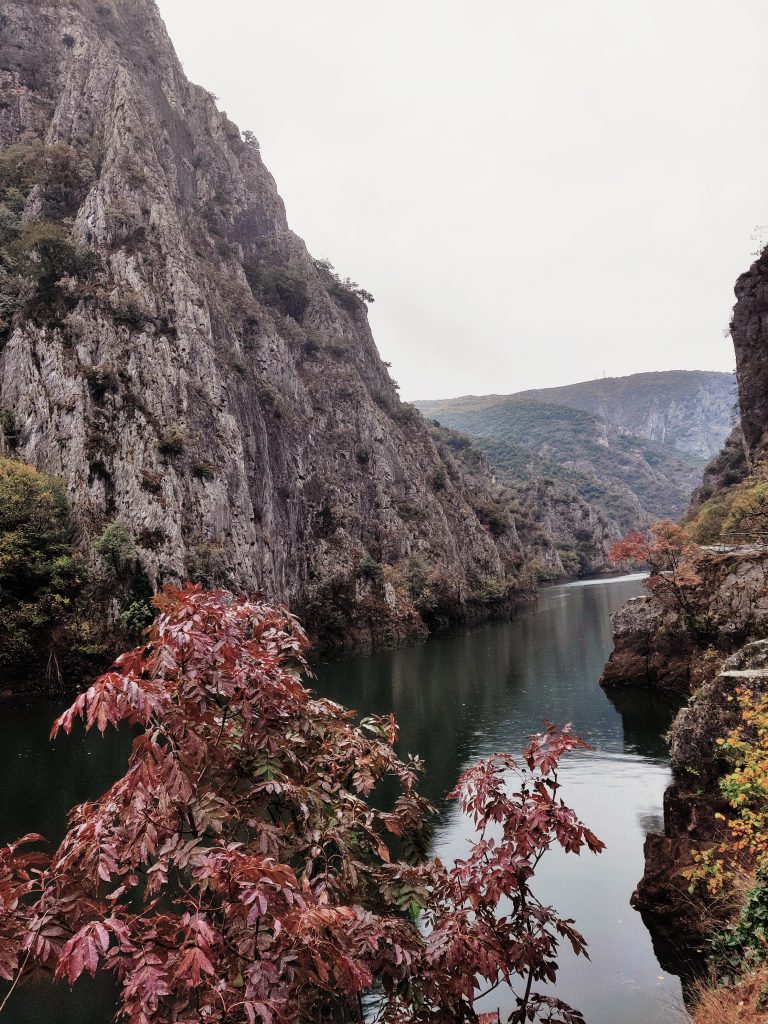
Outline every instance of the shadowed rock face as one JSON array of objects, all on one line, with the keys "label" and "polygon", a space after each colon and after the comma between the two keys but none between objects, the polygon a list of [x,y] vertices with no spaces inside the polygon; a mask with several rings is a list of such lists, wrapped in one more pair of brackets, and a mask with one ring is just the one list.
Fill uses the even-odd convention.
[{"label": "shadowed rock face", "polygon": [[763,454],[768,446],[768,250],[764,250],[748,271],[738,278],[735,288],[737,301],[733,311],[731,330],[736,356],[741,424],[747,451],[752,463]]},{"label": "shadowed rock face", "polygon": [[[151,0],[117,0],[109,5],[83,1],[47,3],[4,2],[0,22],[0,146],[11,149],[11,179],[19,157],[48,167],[22,196],[24,224],[55,221],[74,245],[96,255],[96,268],[64,275],[55,292],[60,316],[46,318],[23,304],[8,317],[0,357],[0,420],[17,456],[65,479],[83,546],[111,520],[125,522],[138,541],[144,568],[153,582],[190,576],[249,590],[259,588],[299,610],[317,634],[336,644],[349,634],[358,641],[390,642],[425,632],[425,619],[462,620],[484,614],[527,585],[523,554],[513,525],[497,536],[480,520],[475,509],[493,499],[491,479],[483,467],[470,474],[429,432],[417,412],[402,403],[372,340],[363,299],[314,260],[287,224],[284,206],[254,141],[245,141],[208,92],[188,82]],[[413,558],[433,585],[428,608],[408,574]]]},{"label": "shadowed rock face", "polygon": [[721,670],[709,676],[697,692],[695,700],[679,712],[671,731],[671,750],[675,784],[666,791],[664,805],[664,834],[648,834],[645,846],[645,871],[632,902],[644,915],[654,935],[661,939],[662,963],[672,970],[694,966],[706,947],[713,925],[719,914],[726,918],[732,910],[726,899],[720,907],[703,907],[700,900],[690,894],[685,873],[694,866],[694,852],[708,847],[728,831],[725,823],[728,807],[720,793],[718,782],[733,767],[716,743],[737,725],[741,713],[735,694],[744,689],[761,694],[768,690],[768,641],[760,640],[746,645],[725,661]]},{"label": "shadowed rock face", "polygon": [[690,684],[692,645],[689,638],[674,614],[662,606],[657,598],[639,597],[628,602],[613,615],[614,649],[604,669],[599,683],[606,688],[635,685],[681,694],[687,693]]}]

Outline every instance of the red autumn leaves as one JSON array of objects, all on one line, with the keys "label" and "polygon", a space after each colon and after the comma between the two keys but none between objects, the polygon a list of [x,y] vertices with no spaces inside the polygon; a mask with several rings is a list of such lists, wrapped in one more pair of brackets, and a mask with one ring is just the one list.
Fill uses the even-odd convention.
[{"label": "red autumn leaves", "polygon": [[[466,771],[451,795],[474,821],[479,834],[467,857],[450,868],[425,855],[430,805],[414,790],[421,763],[396,755],[397,727],[392,717],[371,717],[355,726],[351,712],[315,696],[299,682],[308,641],[292,615],[262,602],[189,586],[166,589],[157,601],[160,613],[144,644],[121,657],[53,726],[68,733],[81,718],[87,727],[138,726],[126,772],[100,799],[73,809],[66,838],[51,856],[40,853],[41,837],[33,835],[0,851],[0,976],[10,980],[44,969],[72,983],[83,973],[112,972],[119,985],[119,1017],[131,1024],[290,1024],[356,1006],[363,992],[376,986],[383,1020],[436,1024],[482,1020],[474,1007],[479,991],[508,983],[518,995],[510,1020],[582,1021],[581,1015],[532,987],[555,979],[560,939],[584,954],[586,943],[571,923],[537,900],[531,889],[535,867],[550,847],[599,852],[602,845],[558,797],[557,762],[582,741],[553,725],[532,740],[522,763],[500,754]],[[401,793],[391,810],[378,810],[368,797],[384,776],[395,777]]]}]

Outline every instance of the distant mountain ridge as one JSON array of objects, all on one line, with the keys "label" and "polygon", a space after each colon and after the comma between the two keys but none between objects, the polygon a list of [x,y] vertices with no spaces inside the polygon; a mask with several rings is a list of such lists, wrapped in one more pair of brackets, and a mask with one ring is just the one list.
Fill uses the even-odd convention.
[{"label": "distant mountain ridge", "polygon": [[442,400],[422,400],[414,403],[425,415],[438,418],[440,412],[446,411],[450,414],[480,410],[503,404],[513,399],[525,399],[582,410],[608,422],[633,435],[689,455],[711,458],[719,452],[735,421],[736,381],[734,374],[716,371],[681,370],[638,373],[629,376],[600,378],[552,388],[534,389],[502,395],[468,396]]},{"label": "distant mountain ridge", "polygon": [[644,373],[618,378],[603,378],[556,388],[532,390],[520,393],[519,397],[560,404],[591,413],[633,434],[685,454],[710,458],[719,451],[734,422],[736,395],[736,380],[733,374],[714,371],[669,371]]},{"label": "distant mountain ridge", "polygon": [[534,390],[507,395],[469,396],[447,400],[415,403],[423,414],[475,438],[504,482],[512,487],[519,481],[553,478],[572,485],[583,498],[597,504],[622,531],[663,517],[680,517],[706,463],[721,447],[732,428],[735,385],[733,375],[711,371],[670,371],[588,381],[556,388]]}]

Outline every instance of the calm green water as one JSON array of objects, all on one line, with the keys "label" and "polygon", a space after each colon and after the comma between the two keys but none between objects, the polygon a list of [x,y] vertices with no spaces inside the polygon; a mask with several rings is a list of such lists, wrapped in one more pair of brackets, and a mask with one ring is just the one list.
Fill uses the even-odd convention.
[{"label": "calm green water", "polygon": [[[659,826],[663,792],[669,780],[666,748],[661,738],[671,719],[670,709],[645,695],[623,695],[620,701],[607,698],[596,683],[611,646],[610,613],[642,589],[638,577],[554,587],[544,590],[535,606],[521,610],[511,622],[488,625],[466,633],[364,658],[355,657],[316,666],[314,689],[365,714],[394,711],[401,725],[401,751],[419,753],[429,766],[421,789],[441,811],[433,848],[444,861],[465,854],[470,833],[467,821],[444,798],[468,763],[499,750],[518,752],[544,719],[571,723],[594,748],[565,763],[563,796],[609,847],[600,857],[554,855],[539,866],[538,895],[575,919],[590,943],[591,963],[564,952],[557,994],[583,1010],[590,1024],[658,1024],[682,1020],[680,982],[660,969],[648,933],[628,902],[643,869],[642,846],[646,832]],[[68,807],[103,791],[124,764],[126,739],[73,736],[49,745],[47,735],[57,705],[0,705],[0,755],[4,783],[0,797],[0,843],[30,830],[60,836]],[[66,986],[28,988],[16,994],[3,1015],[4,1024],[104,1024],[111,1019],[110,992],[86,982],[71,996]]]}]

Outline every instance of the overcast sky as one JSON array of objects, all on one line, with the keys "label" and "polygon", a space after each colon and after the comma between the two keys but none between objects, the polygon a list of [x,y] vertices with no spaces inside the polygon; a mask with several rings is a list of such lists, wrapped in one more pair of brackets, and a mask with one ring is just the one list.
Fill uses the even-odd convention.
[{"label": "overcast sky", "polygon": [[733,368],[733,346],[724,335],[733,301],[733,282],[768,235],[768,7],[762,0],[218,0],[158,0],[187,75],[215,93],[240,128],[254,130],[286,204],[290,223],[316,256],[325,256],[376,296],[370,315],[379,348],[407,399],[512,391],[647,370]]}]

